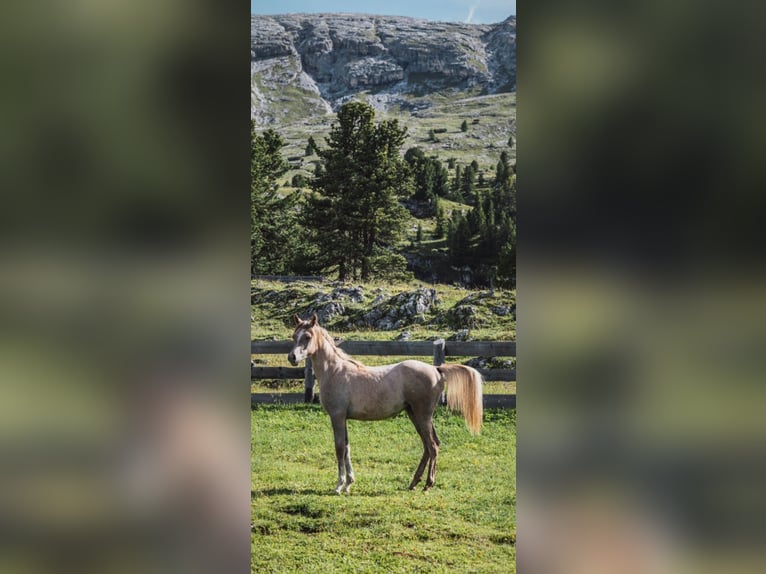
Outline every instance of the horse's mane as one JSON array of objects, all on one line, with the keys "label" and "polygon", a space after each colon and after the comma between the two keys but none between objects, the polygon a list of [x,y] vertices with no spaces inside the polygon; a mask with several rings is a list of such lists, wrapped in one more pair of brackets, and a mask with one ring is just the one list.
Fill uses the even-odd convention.
[{"label": "horse's mane", "polygon": [[315,325],[314,329],[316,329],[320,335],[323,347],[329,347],[338,357],[359,367],[365,367],[364,364],[348,355],[348,354],[335,344],[334,338],[330,334],[329,332],[319,325]]}]

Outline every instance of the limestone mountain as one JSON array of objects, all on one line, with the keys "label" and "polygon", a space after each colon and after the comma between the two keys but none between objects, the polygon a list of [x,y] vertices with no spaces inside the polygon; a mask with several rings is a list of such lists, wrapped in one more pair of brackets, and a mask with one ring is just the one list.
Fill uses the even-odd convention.
[{"label": "limestone mountain", "polygon": [[422,99],[430,94],[455,93],[473,97],[516,91],[516,19],[513,15],[501,23],[486,25],[437,22],[412,18],[351,14],[291,14],[287,15],[251,17],[251,115],[259,126],[282,125],[329,113],[350,99],[362,95],[379,110],[413,111],[429,104]]}]

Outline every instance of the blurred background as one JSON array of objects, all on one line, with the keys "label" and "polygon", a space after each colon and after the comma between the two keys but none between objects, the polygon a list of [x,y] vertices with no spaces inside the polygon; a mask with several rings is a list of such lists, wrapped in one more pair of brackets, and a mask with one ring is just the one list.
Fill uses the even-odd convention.
[{"label": "blurred background", "polygon": [[[0,21],[0,114],[0,572],[243,572],[249,565],[248,256],[248,6],[201,0],[5,3]],[[634,2],[540,0],[519,5],[519,156],[518,365],[518,571],[523,572],[763,572],[765,458],[764,454],[765,304],[763,253],[766,125],[761,4],[645,0]]]},{"label": "blurred background", "polygon": [[244,572],[249,570],[249,246],[249,149],[248,6],[202,0],[128,0],[4,3],[0,20],[1,119],[0,127],[0,478],[0,572]]},{"label": "blurred background", "polygon": [[742,2],[726,7],[714,2],[655,1],[625,2],[544,0],[519,6],[518,132],[524,148],[519,150],[518,285],[518,572],[760,572],[764,570],[766,417],[761,413],[766,393],[766,300],[763,245],[766,184],[763,43],[762,5]]}]

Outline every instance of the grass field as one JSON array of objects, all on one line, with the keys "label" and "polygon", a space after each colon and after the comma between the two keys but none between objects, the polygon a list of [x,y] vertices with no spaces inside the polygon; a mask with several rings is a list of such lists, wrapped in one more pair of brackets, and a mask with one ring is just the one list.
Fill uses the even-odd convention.
[{"label": "grass field", "polygon": [[316,405],[262,405],[253,408],[251,419],[251,572],[256,573],[300,572],[326,574],[352,572],[454,572],[493,573],[515,572],[515,520],[516,492],[515,465],[516,415],[514,410],[486,410],[482,434],[470,436],[461,417],[437,408],[434,425],[442,442],[435,487],[428,493],[406,490],[422,452],[422,444],[406,415],[382,422],[349,421],[349,437],[356,479],[350,495],[336,495],[333,490],[337,479],[332,432],[328,416]]}]

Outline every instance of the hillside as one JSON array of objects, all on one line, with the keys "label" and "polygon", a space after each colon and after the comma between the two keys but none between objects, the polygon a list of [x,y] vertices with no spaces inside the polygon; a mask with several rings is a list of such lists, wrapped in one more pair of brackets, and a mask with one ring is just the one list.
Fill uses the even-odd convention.
[{"label": "hillside", "polygon": [[516,20],[513,16],[498,24],[484,25],[437,22],[401,17],[348,14],[292,14],[288,15],[251,17],[251,115],[259,126],[277,126],[313,119],[330,113],[348,100],[362,95],[380,111],[418,112],[431,107],[427,95],[479,96],[516,91]]},{"label": "hillside", "polygon": [[[405,257],[414,277],[425,282],[488,286],[503,245],[508,244],[515,215],[516,109],[516,19],[512,16],[497,24],[485,25],[434,22],[409,18],[351,14],[295,14],[251,17],[251,114],[256,132],[273,127],[286,144],[280,151],[291,169],[274,180],[282,196],[309,192],[310,182],[322,162],[316,150],[307,145],[310,136],[320,148],[326,147],[326,138],[341,106],[353,100],[365,101],[375,109],[375,122],[394,119],[408,130],[400,154],[417,146],[426,157],[434,158],[447,173],[447,184],[428,192],[416,188],[416,198],[404,202],[410,214],[406,236],[387,247]],[[448,226],[458,227],[457,214],[467,215],[476,205],[479,197],[492,203],[493,212],[482,215],[486,223],[475,221],[460,242],[470,252],[461,257],[451,246]],[[503,153],[513,174],[501,194],[495,177]],[[435,207],[436,195],[449,225],[439,226]],[[471,164],[474,178],[468,185],[460,178]],[[304,275],[306,270],[290,269]]]}]

